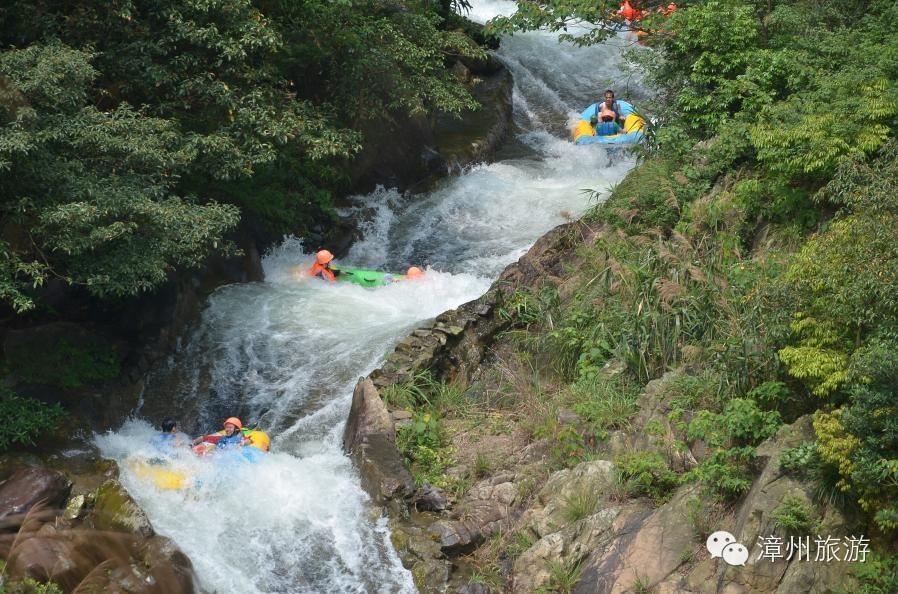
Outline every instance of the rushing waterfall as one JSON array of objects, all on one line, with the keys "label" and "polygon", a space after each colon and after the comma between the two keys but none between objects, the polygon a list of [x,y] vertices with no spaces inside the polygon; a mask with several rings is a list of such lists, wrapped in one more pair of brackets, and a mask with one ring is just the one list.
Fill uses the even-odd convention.
[{"label": "rushing waterfall", "polygon": [[[297,279],[293,268],[309,266],[310,257],[299,240],[289,239],[264,258],[265,282],[226,286],[212,294],[199,326],[164,368],[150,376],[138,418],[176,417],[192,432],[217,430],[222,419],[235,414],[266,429],[273,436],[272,454],[258,464],[230,467],[224,476],[210,476],[196,460],[180,461],[198,473],[201,485],[188,492],[159,492],[141,482],[123,465],[122,481],[148,514],[158,532],[174,539],[193,561],[205,590],[221,592],[412,592],[415,587],[390,546],[384,520],[373,514],[351,463],[341,452],[340,439],[355,381],[378,366],[397,341],[422,322],[482,294],[505,266],[519,258],[540,235],[589,207],[583,188],[603,189],[623,178],[633,161],[618,157],[612,165],[602,147],[574,147],[567,139],[568,120],[612,85],[624,96],[629,88],[620,69],[622,37],[600,47],[580,48],[559,44],[552,34],[532,33],[505,39],[498,56],[515,74],[514,105],[515,129],[507,157],[447,179],[426,195],[407,196],[386,188],[355,198],[351,214],[365,220],[363,237],[342,261],[346,265],[399,270],[416,263],[432,269],[421,282],[395,284],[375,290]],[[153,429],[143,420],[135,420],[97,440],[103,454],[121,461],[141,452]],[[476,2],[471,17],[482,21],[514,10],[514,1]]]}]

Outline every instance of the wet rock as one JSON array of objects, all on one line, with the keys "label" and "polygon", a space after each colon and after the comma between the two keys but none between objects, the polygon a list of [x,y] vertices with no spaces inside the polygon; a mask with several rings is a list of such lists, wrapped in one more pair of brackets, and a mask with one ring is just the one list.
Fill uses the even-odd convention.
[{"label": "wet rock", "polygon": [[157,536],[147,539],[134,534],[85,530],[58,530],[46,523],[38,532],[17,540],[10,553],[8,569],[11,576],[18,579],[29,577],[42,581],[51,580],[67,592],[77,588],[88,592],[147,594],[193,594],[196,590],[196,578],[189,560],[169,539]]},{"label": "wet rock", "polygon": [[392,543],[405,567],[411,571],[416,586],[419,592],[426,594],[446,591],[446,585],[452,570],[451,563],[447,561],[440,551],[439,545],[427,531],[415,524],[417,520],[425,519],[422,514],[413,513],[411,521],[393,516],[390,521],[391,537]]},{"label": "wet rock", "polygon": [[490,160],[506,138],[511,120],[513,80],[510,73],[503,68],[488,74],[482,74],[473,80],[468,65],[458,61],[453,68],[453,74],[461,80],[469,81],[471,94],[482,104],[482,108],[472,112],[466,112],[462,118],[457,118],[447,114],[437,115],[434,131],[434,138],[436,149],[446,161],[450,171],[458,171],[471,164]]},{"label": "wet rock", "polygon": [[31,578],[41,581],[52,581],[67,591],[75,588],[92,569],[104,561],[103,555],[86,539],[86,535],[57,534],[51,525],[45,525],[38,534],[18,539],[9,554],[7,568],[11,577],[20,579]]},{"label": "wet rock", "polygon": [[449,505],[449,500],[445,493],[440,489],[430,485],[426,485],[415,493],[412,503],[415,509],[421,511],[431,511],[438,512],[448,509]]},{"label": "wet rock", "polygon": [[349,453],[360,473],[362,486],[376,502],[381,503],[391,499],[408,497],[414,492],[414,482],[395,444],[395,431],[391,417],[371,380],[365,379],[359,381],[354,392],[352,405],[344,433],[343,442],[344,451]]},{"label": "wet rock", "polygon": [[133,557],[140,562],[131,564],[132,572],[143,587],[136,587],[131,592],[161,592],[173,594],[192,594],[197,591],[197,579],[191,563],[185,554],[177,548],[170,539],[160,536],[154,536],[143,544]]},{"label": "wet rock", "polygon": [[86,499],[83,493],[70,498],[66,504],[63,514],[63,518],[70,521],[78,518],[84,510]]},{"label": "wet rock", "polygon": [[393,424],[390,415],[377,390],[370,380],[360,380],[355,389],[349,416],[344,430],[343,447],[345,451],[351,452],[369,435],[381,434],[390,436],[394,434]]},{"label": "wet rock", "polygon": [[459,594],[490,594],[491,591],[490,588],[482,584],[469,583],[459,590]]},{"label": "wet rock", "polygon": [[0,483],[0,521],[8,517],[26,513],[37,503],[43,501],[47,508],[52,508],[62,506],[68,497],[71,487],[71,483],[65,475],[56,471],[34,466],[26,466],[15,471],[6,479]]},{"label": "wet rock", "polygon": [[120,483],[114,480],[109,480],[99,487],[96,493],[91,518],[94,527],[100,530],[106,530],[126,532],[132,532],[144,537],[150,537],[155,533],[144,511],[138,506]]}]

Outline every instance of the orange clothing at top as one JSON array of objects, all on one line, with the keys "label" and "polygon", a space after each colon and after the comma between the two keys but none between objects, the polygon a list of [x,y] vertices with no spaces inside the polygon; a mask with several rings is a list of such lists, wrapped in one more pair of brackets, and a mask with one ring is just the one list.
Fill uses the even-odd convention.
[{"label": "orange clothing at top", "polygon": [[[649,15],[649,10],[640,10],[635,8],[631,5],[629,0],[624,0],[620,5],[619,14],[629,21],[637,21]],[[669,3],[666,7],[660,6],[656,8],[657,12],[663,15],[668,16],[677,10],[678,6],[674,3]]]},{"label": "orange clothing at top", "polygon": [[631,21],[638,17],[639,13],[636,9],[634,9],[628,0],[624,0],[620,6],[619,14],[627,20]]},{"label": "orange clothing at top", "polygon": [[332,282],[336,280],[334,272],[330,269],[329,264],[334,258],[332,254],[327,250],[322,250],[316,253],[316,259],[309,271],[310,276],[319,277],[325,280]]},{"label": "orange clothing at top", "polygon": [[407,270],[406,277],[408,280],[412,280],[421,278],[424,274],[422,270],[418,267],[412,266]]}]

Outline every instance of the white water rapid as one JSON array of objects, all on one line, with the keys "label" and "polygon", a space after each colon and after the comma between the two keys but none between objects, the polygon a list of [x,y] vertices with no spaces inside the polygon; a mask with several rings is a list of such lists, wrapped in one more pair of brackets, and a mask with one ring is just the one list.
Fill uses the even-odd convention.
[{"label": "white water rapid", "polygon": [[[123,463],[122,482],[144,509],[158,532],[171,538],[190,556],[205,591],[253,593],[415,592],[411,579],[391,548],[385,523],[370,507],[350,461],[341,453],[340,440],[355,381],[378,366],[396,343],[418,325],[483,293],[502,269],[522,255],[541,234],[588,208],[582,188],[603,189],[623,178],[633,161],[619,156],[612,165],[602,147],[574,147],[567,139],[567,121],[611,86],[623,97],[636,92],[619,69],[622,38],[600,47],[580,49],[558,43],[554,35],[535,33],[505,39],[497,55],[514,73],[514,132],[498,161],[447,179],[426,195],[407,196],[386,188],[355,199],[349,214],[365,219],[364,236],[341,261],[342,265],[400,270],[414,263],[432,268],[421,282],[398,283],[372,291],[352,285],[295,279],[292,268],[309,266],[312,247],[289,239],[264,258],[265,282],[225,286],[213,293],[198,326],[164,368],[150,375],[137,419],[96,440],[103,455],[123,462],[143,452],[154,429],[143,419],[179,418],[187,431],[216,431],[224,417],[235,415],[260,425],[273,436],[272,453],[256,465],[233,465],[225,475],[210,475],[207,464],[187,456],[180,462],[198,475],[202,484],[188,492],[160,491],[140,480]],[[514,11],[514,1],[476,1],[471,17],[481,21]]]}]

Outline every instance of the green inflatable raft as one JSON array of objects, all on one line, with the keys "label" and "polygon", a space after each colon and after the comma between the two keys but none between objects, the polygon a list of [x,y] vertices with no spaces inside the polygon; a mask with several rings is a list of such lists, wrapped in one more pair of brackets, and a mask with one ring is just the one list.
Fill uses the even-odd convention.
[{"label": "green inflatable raft", "polygon": [[378,287],[388,285],[394,282],[405,279],[405,275],[401,274],[371,270],[341,267],[337,268],[332,268],[336,276],[337,282],[347,282],[356,284],[365,287]]}]

